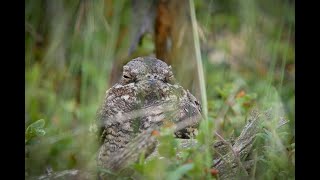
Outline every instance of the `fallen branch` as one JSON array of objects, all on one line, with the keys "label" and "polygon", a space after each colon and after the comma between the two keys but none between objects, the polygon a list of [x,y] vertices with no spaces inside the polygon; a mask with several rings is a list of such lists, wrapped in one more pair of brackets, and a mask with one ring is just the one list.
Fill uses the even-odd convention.
[{"label": "fallen branch", "polygon": [[[223,157],[218,157],[214,159],[213,163],[213,167],[219,171],[219,179],[234,179],[239,178],[239,175],[243,175],[244,177],[248,177],[247,169],[251,168],[246,162],[246,168],[244,167],[245,159],[251,151],[255,137],[261,128],[261,123],[263,122],[261,116],[262,115],[255,111],[251,113],[248,122],[245,126],[240,135],[235,141],[233,145],[229,148],[232,149],[226,152],[222,152]],[[222,147],[224,145],[230,146],[230,144],[223,139]]]}]

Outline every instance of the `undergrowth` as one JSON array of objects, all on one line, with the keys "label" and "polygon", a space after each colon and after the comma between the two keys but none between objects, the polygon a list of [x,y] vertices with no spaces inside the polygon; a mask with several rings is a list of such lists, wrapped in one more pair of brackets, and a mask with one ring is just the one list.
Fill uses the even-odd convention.
[{"label": "undergrowth", "polygon": [[[177,140],[166,134],[160,136],[159,141],[163,144],[159,152],[165,158],[149,160],[146,164],[143,157],[131,167],[136,178],[149,179],[213,179],[217,176],[211,172],[212,150],[208,143],[218,139],[213,132],[219,132],[221,136],[227,139],[232,136],[238,137],[252,109],[271,110],[274,115],[263,126],[263,131],[256,137],[254,155],[255,164],[250,176],[256,179],[294,179],[295,157],[295,91],[294,87],[295,75],[294,2],[282,0],[259,1],[249,0],[245,1],[223,0],[198,0],[194,4],[200,39],[201,61],[203,67],[209,120],[201,124],[197,138],[199,144],[189,149],[177,149]],[[68,169],[94,169],[97,149],[96,134],[93,125],[97,109],[101,105],[106,90],[110,87],[108,83],[113,62],[126,56],[130,43],[130,29],[135,27],[130,18],[132,13],[130,1],[55,1],[27,0],[25,10],[25,78],[26,83],[25,92],[26,101],[25,118],[26,135],[25,142],[26,153],[25,158],[25,177],[29,178],[45,174],[46,170],[60,171]],[[136,54],[152,53],[154,49],[151,36],[145,36]],[[289,120],[287,124],[279,128],[277,122],[282,119]],[[125,174],[117,174],[118,178],[123,179]],[[179,153],[179,158],[175,157]]]}]

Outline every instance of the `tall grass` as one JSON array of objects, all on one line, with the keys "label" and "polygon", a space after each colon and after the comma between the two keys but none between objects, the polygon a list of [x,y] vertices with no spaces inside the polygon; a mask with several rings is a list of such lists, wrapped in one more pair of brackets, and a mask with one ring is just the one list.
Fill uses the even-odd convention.
[{"label": "tall grass", "polygon": [[189,0],[191,19],[193,32],[194,44],[196,54],[197,70],[199,79],[200,91],[201,91],[202,107],[203,111],[204,119],[207,120],[208,112],[207,98],[206,91],[205,78],[202,61],[200,47],[199,37],[198,32],[198,28],[195,11],[194,2],[193,0]]}]

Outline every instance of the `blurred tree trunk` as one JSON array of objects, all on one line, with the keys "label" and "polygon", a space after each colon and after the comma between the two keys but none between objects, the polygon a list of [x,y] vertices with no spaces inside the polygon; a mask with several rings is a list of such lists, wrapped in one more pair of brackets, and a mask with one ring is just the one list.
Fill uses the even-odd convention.
[{"label": "blurred tree trunk", "polygon": [[[157,3],[157,0],[132,0],[130,6],[131,4],[131,21],[132,23],[128,26],[131,38],[130,41],[130,46],[128,52],[128,54],[116,57],[111,70],[111,74],[109,82],[110,86],[114,85],[118,81],[121,76],[122,72],[122,67],[128,62],[132,59],[141,56],[148,56],[152,55],[152,52],[137,52],[138,46],[142,45],[142,40],[145,35],[149,33],[153,34],[154,28],[155,11]],[[118,38],[118,42],[121,43],[120,39],[122,39],[122,34],[120,34]],[[106,0],[111,4],[112,0]],[[110,14],[109,12],[105,14]]]},{"label": "blurred tree trunk", "polygon": [[157,14],[155,26],[155,37],[156,53],[156,57],[166,62],[172,66],[176,77],[179,83],[184,87],[188,89],[195,94],[197,98],[200,98],[199,85],[196,66],[194,44],[194,40],[192,32],[192,28],[190,14],[190,9],[188,0],[159,0],[157,7]]},{"label": "blurred tree trunk", "polygon": [[[193,38],[189,4],[188,0],[155,0],[151,1],[143,0],[134,0],[132,3],[132,37],[128,55],[127,57],[118,58],[114,63],[112,70],[110,81],[110,86],[116,83],[121,75],[122,70],[122,66],[132,59],[141,56],[155,56],[173,67],[173,70],[177,80],[182,86],[190,90],[198,98],[200,98],[199,84],[196,66],[194,45]],[[143,38],[148,33],[153,34],[155,47],[154,51],[155,55],[151,52],[145,53],[138,53],[135,49],[140,45]]]}]

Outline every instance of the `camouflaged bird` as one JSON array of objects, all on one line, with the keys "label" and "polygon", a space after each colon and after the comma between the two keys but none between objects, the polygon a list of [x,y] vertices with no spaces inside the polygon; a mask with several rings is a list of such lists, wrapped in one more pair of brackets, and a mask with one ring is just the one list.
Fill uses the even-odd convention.
[{"label": "camouflaged bird", "polygon": [[154,125],[161,126],[166,120],[174,124],[179,124],[180,128],[175,133],[176,138],[189,138],[193,133],[198,124],[198,120],[186,123],[191,117],[201,114],[201,109],[199,101],[187,90],[180,86],[175,79],[171,67],[161,60],[151,57],[139,57],[127,63],[123,68],[123,73],[120,81],[107,91],[104,102],[98,112],[98,124],[101,128],[100,129],[101,144],[98,154],[98,164],[106,167],[107,162],[117,155],[121,150],[125,149],[127,144],[131,142],[138,135]]}]

